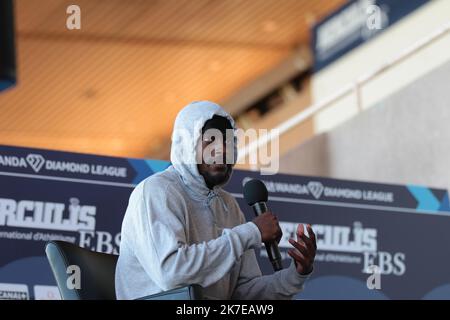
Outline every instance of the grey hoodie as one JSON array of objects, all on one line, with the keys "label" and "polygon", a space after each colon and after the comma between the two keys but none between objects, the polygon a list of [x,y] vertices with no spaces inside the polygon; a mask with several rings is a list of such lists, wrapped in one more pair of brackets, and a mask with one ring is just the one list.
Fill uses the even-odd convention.
[{"label": "grey hoodie", "polygon": [[120,254],[116,269],[116,294],[118,299],[133,299],[191,284],[201,285],[204,297],[208,299],[289,299],[301,290],[307,277],[298,274],[293,262],[288,268],[267,276],[262,276],[253,249],[261,246],[261,235],[257,226],[252,222],[247,222],[234,197],[217,185],[210,191],[199,172],[195,161],[195,151],[204,123],[215,115],[227,117],[235,128],[233,119],[219,105],[206,101],[192,103],[181,110],[176,119],[172,136],[171,166],[164,171],[148,177],[136,186],[131,195],[122,226],[121,235]]}]

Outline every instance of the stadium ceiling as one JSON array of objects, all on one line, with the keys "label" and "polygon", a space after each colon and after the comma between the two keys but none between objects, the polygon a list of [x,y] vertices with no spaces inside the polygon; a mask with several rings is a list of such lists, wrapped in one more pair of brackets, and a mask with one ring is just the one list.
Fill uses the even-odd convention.
[{"label": "stadium ceiling", "polygon": [[[18,63],[18,85],[0,94],[0,144],[26,146],[131,157],[167,158],[173,120],[179,109],[192,100],[206,99],[219,102],[224,101],[240,88],[277,65],[297,47],[309,42],[309,30],[313,22],[342,4],[344,0],[92,0],[66,1],[62,0],[16,0],[16,28]],[[75,3],[81,8],[81,30],[66,29],[67,7]]]}]

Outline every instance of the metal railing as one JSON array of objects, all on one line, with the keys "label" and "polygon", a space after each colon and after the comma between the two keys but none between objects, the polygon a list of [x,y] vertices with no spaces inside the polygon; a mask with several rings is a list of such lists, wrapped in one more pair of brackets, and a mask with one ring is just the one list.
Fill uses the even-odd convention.
[{"label": "metal railing", "polygon": [[[425,38],[421,39],[372,71],[365,74],[352,83],[348,84],[330,96],[308,107],[291,118],[274,128],[278,130],[280,136],[313,116],[319,112],[325,109],[333,103],[354,92],[356,98],[358,111],[362,111],[362,103],[361,90],[362,86],[393,67],[404,60],[421,50],[450,32],[450,22],[436,30]],[[239,151],[239,159],[245,158],[251,153],[270,142],[272,138],[272,134],[266,134],[246,146],[242,147]]]}]

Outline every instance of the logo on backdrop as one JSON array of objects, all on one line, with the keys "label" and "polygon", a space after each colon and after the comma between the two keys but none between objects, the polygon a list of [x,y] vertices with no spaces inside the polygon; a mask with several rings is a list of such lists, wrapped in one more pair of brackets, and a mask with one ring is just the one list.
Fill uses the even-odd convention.
[{"label": "logo on backdrop", "polygon": [[106,176],[123,178],[127,178],[127,168],[125,167],[108,166],[97,164],[80,163],[72,161],[64,161],[45,159],[41,154],[31,153],[25,157],[6,155],[0,155],[0,166],[19,168],[26,168],[30,167],[35,173],[39,173],[44,169],[48,171],[66,172],[80,174],[89,174],[101,176]]},{"label": "logo on backdrop", "polygon": [[39,154],[28,154],[26,158],[26,160],[28,163],[37,174],[45,163],[45,160],[43,156]]},{"label": "logo on backdrop", "polygon": [[[372,274],[374,265],[378,266],[377,272],[383,275],[390,275],[401,276],[406,272],[405,254],[401,252],[397,252],[393,253],[384,251],[378,251],[378,242],[377,240],[378,232],[377,228],[363,227],[362,222],[354,221],[353,226],[317,224],[311,225],[316,235],[318,251],[316,257],[316,262],[357,264],[361,265],[361,272],[364,274]],[[298,223],[281,221],[280,226],[283,232],[283,237],[279,244],[280,248],[292,248],[288,240],[295,237]],[[265,256],[266,254],[263,249],[260,255]]]},{"label": "logo on backdrop", "polygon": [[[78,242],[79,245],[96,251],[117,254],[120,243],[120,232],[114,235],[109,232],[96,230],[96,222],[97,206],[81,204],[79,198],[71,197],[68,205],[63,203],[38,201],[34,200],[18,200],[7,198],[0,198],[0,226],[15,227],[21,229],[0,231],[0,238],[19,240],[40,241],[60,240],[74,243]],[[36,231],[36,229],[50,231],[48,230],[64,232],[65,234]],[[32,229],[32,231],[25,231],[22,229]],[[66,232],[72,232],[75,234],[66,234]]]},{"label": "logo on backdrop", "polygon": [[[310,181],[305,184],[288,183],[270,180],[262,180],[270,193],[278,193],[280,194],[310,196],[314,197],[316,200],[323,199],[327,200],[334,199],[360,200],[380,202],[385,203],[394,203],[394,193],[374,190],[358,189],[330,186],[324,185],[324,183],[317,181]],[[245,177],[242,181],[243,186],[247,181],[253,179],[249,177]]]},{"label": "logo on backdrop", "polygon": [[61,298],[58,287],[56,286],[40,285],[36,285],[32,288],[34,288],[34,296],[35,300],[61,300]]},{"label": "logo on backdrop", "polygon": [[[79,199],[70,197],[67,209],[65,203],[48,202],[29,200],[19,200],[4,198],[0,198],[0,225],[16,227],[51,230],[68,231],[91,230],[95,230],[95,224],[96,206],[80,205]],[[68,212],[67,216],[64,212]]]},{"label": "logo on backdrop", "polygon": [[28,286],[24,284],[4,283],[0,283],[0,300],[28,300],[29,298]]},{"label": "logo on backdrop", "polygon": [[307,184],[307,186],[312,195],[317,199],[319,199],[321,196],[324,189],[324,187],[321,182],[311,181]]}]

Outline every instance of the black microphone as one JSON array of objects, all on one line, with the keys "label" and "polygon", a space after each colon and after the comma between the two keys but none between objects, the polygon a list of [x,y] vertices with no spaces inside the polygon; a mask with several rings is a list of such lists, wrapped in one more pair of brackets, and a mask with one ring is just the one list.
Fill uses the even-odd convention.
[{"label": "black microphone", "polygon": [[[254,179],[245,183],[243,193],[246,201],[248,205],[252,207],[256,216],[258,216],[268,211],[267,203],[268,197],[268,192],[266,187],[262,181]],[[281,255],[278,246],[276,242],[264,242],[269,259],[273,267],[274,271],[278,271],[283,269]]]}]

